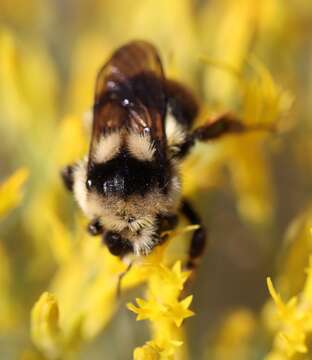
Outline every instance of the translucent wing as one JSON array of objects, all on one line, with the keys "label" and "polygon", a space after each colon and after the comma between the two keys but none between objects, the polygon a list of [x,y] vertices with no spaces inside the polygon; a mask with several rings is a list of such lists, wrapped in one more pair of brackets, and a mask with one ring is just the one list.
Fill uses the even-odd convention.
[{"label": "translucent wing", "polygon": [[163,85],[163,71],[161,61],[155,48],[149,43],[142,41],[134,41],[123,46],[116,50],[110,59],[100,70],[97,77],[96,83],[93,128],[93,137],[98,138],[101,134],[124,128],[128,128],[141,133],[150,133],[152,139],[156,141],[161,147],[165,145],[164,119],[166,108],[166,97]]}]

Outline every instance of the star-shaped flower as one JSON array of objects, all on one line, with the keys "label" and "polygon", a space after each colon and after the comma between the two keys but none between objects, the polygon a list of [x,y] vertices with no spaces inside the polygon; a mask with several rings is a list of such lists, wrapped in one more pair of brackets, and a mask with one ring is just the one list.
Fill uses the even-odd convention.
[{"label": "star-shaped flower", "polygon": [[153,321],[154,320],[162,316],[166,310],[165,306],[159,302],[155,299],[143,300],[145,299],[136,298],[136,303],[137,301],[138,306],[133,305],[132,303],[128,303],[127,305],[128,309],[137,314],[137,321],[141,320],[148,319]]},{"label": "star-shaped flower", "polygon": [[167,316],[174,322],[176,326],[180,327],[182,323],[185,319],[194,315],[193,311],[189,310],[189,307],[192,301],[193,297],[194,296],[190,295],[180,302],[176,300],[176,301],[170,304],[169,305],[167,311]]}]

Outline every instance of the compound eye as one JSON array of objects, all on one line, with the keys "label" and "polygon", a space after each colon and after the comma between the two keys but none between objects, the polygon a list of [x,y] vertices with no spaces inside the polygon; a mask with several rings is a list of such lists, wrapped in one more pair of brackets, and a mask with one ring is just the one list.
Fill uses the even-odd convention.
[{"label": "compound eye", "polygon": [[109,231],[108,233],[107,231],[106,238],[107,242],[111,244],[114,243],[120,242],[122,240],[121,235],[115,232]]},{"label": "compound eye", "polygon": [[87,179],[86,184],[86,188],[89,190],[91,190],[93,184],[91,179]]},{"label": "compound eye", "polygon": [[120,234],[112,231],[108,231],[104,237],[104,240],[108,248],[111,253],[112,254],[116,256],[122,256],[132,251],[133,251],[133,249],[132,245],[127,239],[123,239]]}]

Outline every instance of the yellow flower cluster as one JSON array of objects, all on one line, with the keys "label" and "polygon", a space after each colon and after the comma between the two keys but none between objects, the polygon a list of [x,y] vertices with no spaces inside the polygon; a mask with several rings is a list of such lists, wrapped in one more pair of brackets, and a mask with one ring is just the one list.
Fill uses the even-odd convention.
[{"label": "yellow flower cluster", "polygon": [[[267,278],[267,286],[270,294],[273,300],[269,302],[264,306],[261,324],[263,331],[269,331],[273,337],[272,344],[272,348],[265,360],[304,359],[308,358],[311,351],[309,343],[312,330],[312,273],[311,269],[312,261],[311,253],[312,247],[311,225],[312,217],[311,208],[309,208],[293,221],[286,234],[285,241],[283,255],[280,260],[279,267],[275,282],[283,297],[277,292],[270,278]],[[283,298],[290,299],[285,302]]]},{"label": "yellow flower cluster", "polygon": [[295,359],[298,354],[306,354],[308,351],[308,338],[312,331],[312,256],[310,256],[309,265],[306,271],[307,276],[302,291],[298,295],[293,297],[285,303],[276,291],[270,278],[267,279],[268,288],[271,295],[276,306],[278,318],[275,326],[279,328],[274,341],[273,349],[266,358],[268,360],[291,359]]},{"label": "yellow flower cluster", "polygon": [[177,261],[171,269],[161,264],[152,265],[150,269],[150,275],[148,279],[146,300],[140,299],[136,299],[137,305],[130,303],[127,305],[130,310],[137,314],[137,320],[141,320],[148,319],[151,323],[153,336],[153,340],[148,342],[142,347],[134,349],[134,360],[153,359],[153,360],[162,359],[175,359],[176,348],[183,344],[181,330],[180,330],[183,320],[195,314],[189,309],[192,299],[192,295],[188,296],[182,300],[180,299],[184,284],[189,276],[189,273],[181,271],[181,262]]},{"label": "yellow flower cluster", "polygon": [[[33,308],[31,324],[33,342],[49,360],[68,356],[79,349],[80,345],[97,335],[109,320],[115,311],[119,285],[123,291],[144,282],[148,283],[148,300],[137,299],[138,307],[131,304],[127,305],[130,309],[138,314],[138,320],[149,319],[153,322],[153,330],[154,340],[143,347],[135,351],[135,355],[153,350],[161,354],[173,354],[175,346],[183,344],[172,336],[178,337],[183,320],[193,314],[188,308],[193,296],[188,296],[183,301],[179,299],[184,284],[190,274],[181,270],[181,263],[177,262],[171,269],[163,264],[167,244],[158,248],[149,256],[143,259],[137,259],[131,269],[127,271],[127,266],[118,259],[112,256],[98,241],[94,248],[94,253],[89,253],[83,261],[88,261],[88,266],[84,265],[88,271],[82,280],[82,269],[78,270],[76,257],[68,259],[63,266],[61,277],[61,284],[54,284],[54,295],[44,292]],[[192,231],[196,227],[190,226],[178,232],[185,232]],[[84,284],[81,290],[76,286],[80,286],[80,280]],[[63,276],[69,277],[64,283]],[[102,256],[98,256],[100,251]],[[66,276],[64,272],[69,272]]]},{"label": "yellow flower cluster", "polygon": [[265,358],[269,360],[284,359],[291,359],[298,353],[307,353],[306,338],[308,333],[312,331],[311,324],[312,317],[311,310],[311,305],[298,301],[298,297],[293,297],[285,304],[274,288],[271,279],[268,277],[267,282],[268,288],[277,308],[280,325],[281,330],[277,334],[274,343],[274,347],[271,353]]},{"label": "yellow flower cluster", "polygon": [[[60,356],[66,356],[70,353],[77,351],[81,345],[96,336],[108,322],[114,313],[117,305],[116,298],[119,276],[127,267],[118,259],[111,256],[107,250],[102,246],[100,241],[94,241],[92,247],[88,246],[89,240],[84,236],[82,237],[79,251],[71,249],[69,256],[65,258],[61,255],[62,267],[56,275],[51,290],[53,295],[44,293],[37,302],[32,311],[32,339],[37,346],[45,355],[49,359],[54,359]],[[131,287],[141,282],[140,276],[136,276],[125,285]],[[61,231],[57,236],[64,236],[64,229],[60,224],[54,223],[54,232],[59,226]],[[64,249],[64,244],[58,242],[59,247]],[[59,310],[60,319],[57,315]],[[50,316],[52,312],[55,316]]]}]

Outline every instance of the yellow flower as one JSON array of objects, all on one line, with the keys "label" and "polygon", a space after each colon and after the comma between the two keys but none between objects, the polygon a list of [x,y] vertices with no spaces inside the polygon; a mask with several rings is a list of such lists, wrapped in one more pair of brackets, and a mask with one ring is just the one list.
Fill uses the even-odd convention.
[{"label": "yellow flower", "polygon": [[167,360],[174,359],[174,355],[176,348],[182,345],[182,342],[178,341],[156,342],[158,341],[148,341],[144,346],[136,348],[133,355],[134,360]]},{"label": "yellow flower", "polygon": [[149,283],[149,290],[150,294],[156,298],[160,297],[159,296],[159,289],[162,289],[162,298],[171,299],[169,300],[176,298],[183,289],[184,284],[190,275],[190,271],[181,271],[181,261],[177,261],[171,269],[161,263],[156,265],[153,270],[154,270],[150,275],[154,278]]},{"label": "yellow flower", "polygon": [[136,348],[133,355],[134,360],[159,360],[160,358],[160,352],[158,347],[153,346],[153,344],[149,343],[148,343],[144,345],[144,346]]},{"label": "yellow flower", "polygon": [[4,216],[12,209],[19,205],[22,200],[23,196],[23,192],[22,188],[28,176],[28,172],[26,168],[21,168],[18,170],[5,181],[0,185],[0,218]]},{"label": "yellow flower", "polygon": [[61,342],[61,337],[59,325],[59,310],[57,302],[54,296],[46,292],[42,294],[40,298],[34,306],[32,310],[31,323],[31,333],[32,339],[36,346],[40,349],[47,355],[49,359],[56,359],[60,356]]},{"label": "yellow flower", "polygon": [[132,304],[131,303],[127,304],[128,309],[132,311],[137,314],[137,320],[142,320],[149,319],[152,321],[156,321],[166,313],[166,307],[155,299],[151,299],[148,301],[138,298],[136,300],[138,306],[136,306]]},{"label": "yellow flower", "polygon": [[218,330],[213,342],[208,342],[206,346],[206,354],[205,359],[222,360],[247,360],[251,359],[254,352],[255,345],[253,343],[254,337],[260,327],[256,320],[256,316],[251,311],[244,309],[240,309],[234,311],[228,315],[222,323],[219,330]]},{"label": "yellow flower", "polygon": [[297,353],[305,353],[308,351],[306,343],[306,338],[312,329],[310,325],[312,319],[311,306],[305,307],[301,304],[298,303],[298,298],[294,297],[286,303],[283,302],[280,296],[275,290],[270,278],[268,278],[267,283],[269,291],[277,308],[280,321],[280,330],[276,336],[272,352],[267,356],[268,360],[274,354],[280,354],[290,359]]},{"label": "yellow flower", "polygon": [[[152,321],[156,321],[162,317],[172,321],[176,324],[176,326],[180,327],[184,319],[194,315],[194,313],[188,309],[192,300],[193,296],[189,296],[180,302],[176,300],[169,304],[163,304],[159,303],[156,299],[151,299],[147,301],[137,298],[136,300],[138,307],[130,303],[127,306],[130,310],[137,314],[137,320],[142,320],[149,319]],[[161,288],[158,289],[161,291]]]},{"label": "yellow flower", "polygon": [[269,292],[274,301],[278,311],[280,318],[287,321],[293,321],[298,301],[296,297],[291,298],[286,304],[283,302],[280,296],[276,291],[270,278],[267,278],[267,284]]},{"label": "yellow flower", "polygon": [[180,327],[182,323],[185,319],[194,315],[194,312],[188,309],[192,301],[193,297],[194,296],[190,295],[183,300],[179,302],[180,301],[171,302],[173,303],[169,304],[166,312],[167,317],[173,321],[176,325],[176,326]]}]

